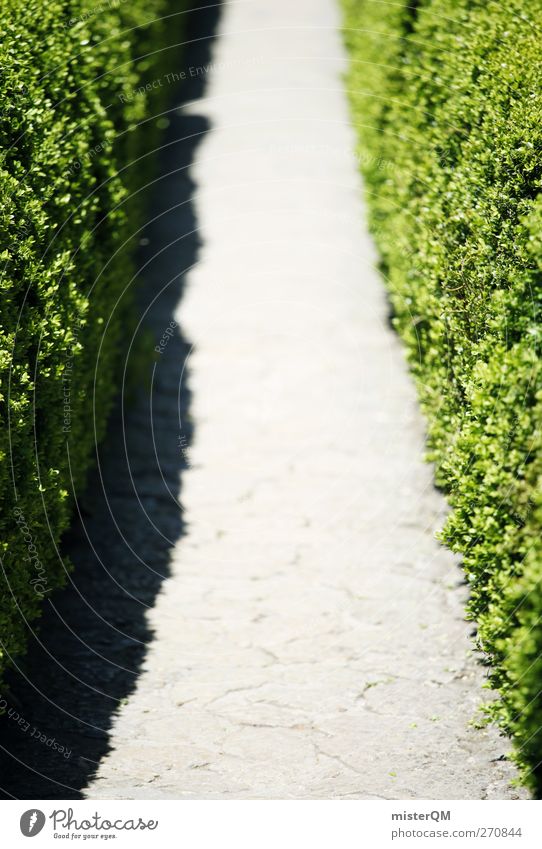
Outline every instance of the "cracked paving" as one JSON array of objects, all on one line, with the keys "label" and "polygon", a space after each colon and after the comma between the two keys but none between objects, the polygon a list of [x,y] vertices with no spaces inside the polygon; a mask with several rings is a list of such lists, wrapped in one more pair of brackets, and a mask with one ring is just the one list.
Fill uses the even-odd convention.
[{"label": "cracked paving", "polygon": [[[388,326],[386,299],[366,225],[342,75],[345,68],[336,3],[256,2],[225,4],[211,55],[215,66],[201,97],[182,107],[182,114],[209,122],[190,169],[200,249],[174,316],[192,346],[187,361],[177,365],[189,375],[194,431],[180,496],[187,529],[171,551],[171,571],[146,619],[153,634],[136,688],[115,715],[110,749],[85,792],[92,798],[510,798],[513,769],[502,757],[509,745],[494,731],[470,726],[483,695],[483,670],[475,660],[462,612],[465,596],[457,561],[434,541],[446,508],[423,461],[424,428],[400,344]],[[154,425],[177,443],[176,422],[164,420],[169,382],[155,382]]]}]

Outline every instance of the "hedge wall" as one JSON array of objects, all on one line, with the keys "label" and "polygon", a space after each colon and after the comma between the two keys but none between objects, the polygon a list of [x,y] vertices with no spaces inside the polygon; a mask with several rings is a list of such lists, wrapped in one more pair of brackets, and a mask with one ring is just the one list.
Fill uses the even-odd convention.
[{"label": "hedge wall", "polygon": [[542,789],[542,393],[540,357],[542,290],[542,114],[540,0],[424,0],[410,3],[373,0],[343,0],[345,38],[352,57],[347,85],[360,142],[360,160],[366,181],[371,219],[391,297],[395,325],[406,343],[429,428],[429,456],[435,462],[437,483],[445,489],[453,509],[441,538],[454,550],[461,553],[471,592],[469,614],[477,623],[478,642],[490,661],[490,680],[501,696],[488,710],[512,737],[524,781],[538,794]]},{"label": "hedge wall", "polygon": [[164,22],[168,0],[4,0],[1,11],[0,58],[0,497],[3,507],[0,523],[0,676],[8,663],[23,652],[29,623],[38,615],[43,598],[64,582],[67,568],[56,547],[69,519],[74,496],[83,484],[96,439],[101,437],[113,395],[115,370],[122,350],[122,330],[128,314],[126,296],[115,306],[132,275],[126,250],[118,251],[137,226],[127,202],[146,170],[139,164],[129,165],[154,144],[156,120],[137,126],[145,117],[148,97],[133,90],[156,77],[165,55],[167,30],[171,45],[178,41],[182,14]]}]

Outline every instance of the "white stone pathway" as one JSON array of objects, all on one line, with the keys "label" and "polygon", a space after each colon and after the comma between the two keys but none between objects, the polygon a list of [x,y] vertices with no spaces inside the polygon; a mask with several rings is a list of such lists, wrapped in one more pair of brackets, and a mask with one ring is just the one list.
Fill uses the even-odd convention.
[{"label": "white stone pathway", "polygon": [[[178,371],[187,370],[195,431],[180,495],[187,529],[172,551],[172,571],[148,616],[154,635],[137,688],[115,717],[110,751],[85,794],[92,798],[507,798],[512,768],[499,759],[508,745],[493,732],[474,730],[468,725],[482,696],[483,673],[471,656],[458,564],[434,539],[446,507],[432,485],[432,470],[423,463],[424,427],[399,342],[388,326],[384,287],[375,269],[375,252],[367,234],[350,118],[341,76],[346,61],[338,30],[339,14],[335,0],[249,0],[224,5],[210,69],[203,98],[184,107],[184,114],[208,118],[211,127],[197,149],[191,172],[201,249],[175,317],[194,349]],[[171,439],[177,439],[178,423],[171,421]]]}]

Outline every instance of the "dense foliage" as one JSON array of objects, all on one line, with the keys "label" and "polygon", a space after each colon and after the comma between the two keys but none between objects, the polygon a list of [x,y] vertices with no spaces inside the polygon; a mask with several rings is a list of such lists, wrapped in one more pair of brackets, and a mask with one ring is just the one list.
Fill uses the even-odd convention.
[{"label": "dense foliage", "polygon": [[515,754],[525,781],[539,793],[542,786],[542,392],[540,359],[542,243],[542,113],[540,5],[538,0],[426,0],[394,3],[377,0],[342,0],[345,13],[345,38],[351,54],[348,88],[360,141],[360,159],[367,184],[371,219],[391,297],[395,325],[404,339],[429,427],[430,458],[435,462],[438,484],[446,490],[453,510],[441,537],[462,556],[471,591],[469,614],[477,623],[478,639],[491,664],[491,682],[501,695],[491,710],[515,741]]},{"label": "dense foliage", "polygon": [[[158,76],[168,45],[179,41],[182,14],[166,20],[167,0],[48,0],[4,0],[0,14],[0,335],[0,476],[1,518],[0,671],[24,650],[28,625],[39,613],[41,600],[65,580],[66,567],[56,548],[69,519],[74,497],[83,484],[96,440],[101,437],[112,398],[128,299],[123,293],[130,281],[129,245],[138,204],[128,202],[139,186],[155,137],[156,119],[146,119],[150,94],[139,90]],[[152,103],[152,115],[159,111],[156,98]]]}]

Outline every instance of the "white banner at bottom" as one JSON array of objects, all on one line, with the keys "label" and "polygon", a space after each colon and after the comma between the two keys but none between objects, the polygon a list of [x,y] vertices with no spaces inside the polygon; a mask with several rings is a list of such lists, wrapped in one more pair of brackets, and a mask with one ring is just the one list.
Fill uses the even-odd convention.
[{"label": "white banner at bottom", "polygon": [[379,849],[383,847],[443,847],[479,847],[483,849],[540,849],[542,842],[539,801],[353,801],[169,800],[72,801],[39,801],[35,806],[27,801],[6,801],[0,804],[1,845],[9,848],[29,845],[28,840],[36,838],[35,847],[71,844],[124,847],[187,847],[191,849],[322,849]]}]

